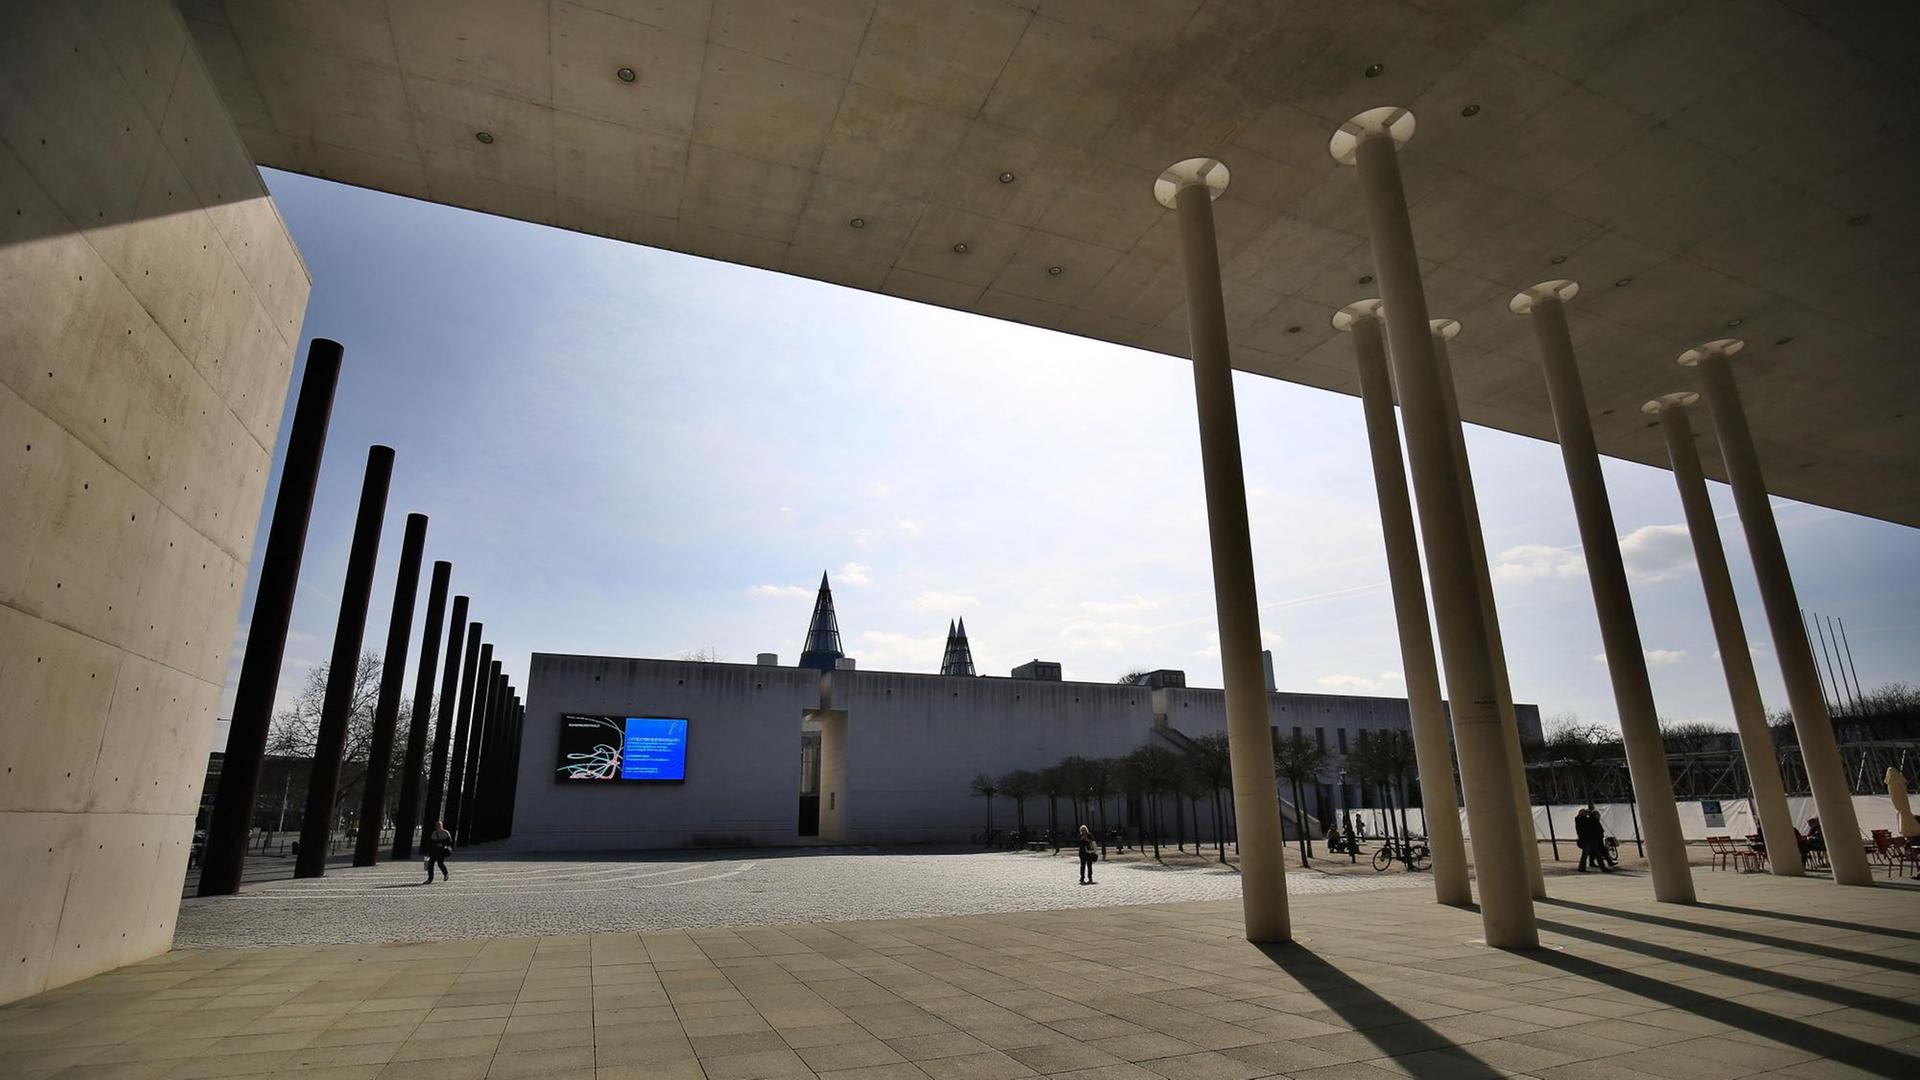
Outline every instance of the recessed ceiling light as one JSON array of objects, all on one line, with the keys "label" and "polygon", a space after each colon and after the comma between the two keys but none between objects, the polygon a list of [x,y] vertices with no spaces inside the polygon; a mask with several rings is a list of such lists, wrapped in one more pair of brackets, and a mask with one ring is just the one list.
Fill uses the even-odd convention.
[{"label": "recessed ceiling light", "polygon": [[1794,337],[1790,335],[1777,338],[1775,344],[1781,346],[1787,345],[1794,341]]},{"label": "recessed ceiling light", "polygon": [[1010,171],[1003,171],[998,176],[999,182],[1006,184],[1012,183],[1016,178],[1015,174]]},{"label": "recessed ceiling light", "polygon": [[1624,277],[1619,279],[1614,283],[1615,287],[1619,287],[1623,288],[1629,286],[1632,282],[1632,277]]},{"label": "recessed ceiling light", "polygon": [[1286,332],[1290,334],[1296,334],[1302,331],[1303,327],[1300,325],[1290,325],[1286,328]]},{"label": "recessed ceiling light", "polygon": [[1063,267],[1058,265],[1053,265],[1048,267],[1048,274],[1052,276],[1060,276],[1063,272]]},{"label": "recessed ceiling light", "polygon": [[1550,264],[1555,265],[1563,264],[1567,259],[1569,257],[1563,254],[1559,254],[1550,258]]},{"label": "recessed ceiling light", "polygon": [[1372,284],[1374,280],[1374,276],[1370,274],[1366,274],[1357,279],[1359,285],[1367,285]]},{"label": "recessed ceiling light", "polygon": [[493,144],[495,140],[494,136],[488,131],[483,130],[475,132],[475,137],[478,142],[489,145]]},{"label": "recessed ceiling light", "polygon": [[1739,317],[1726,320],[1725,326],[1729,328],[1736,328],[1743,324],[1744,319]]},{"label": "recessed ceiling light", "polygon": [[864,228],[866,224],[864,218],[855,216],[849,222],[850,228],[859,229]]},{"label": "recessed ceiling light", "polygon": [[1368,78],[1377,78],[1384,70],[1384,65],[1377,62],[1368,66],[1364,71],[1364,76]]},{"label": "recessed ceiling light", "polygon": [[616,76],[623,82],[632,83],[637,79],[637,74],[633,68],[624,66],[617,69]]},{"label": "recessed ceiling light", "polygon": [[1471,117],[1477,115],[1481,110],[1481,106],[1476,103],[1470,103],[1462,108],[1461,113],[1462,117]]},{"label": "recessed ceiling light", "polygon": [[964,242],[957,242],[952,245],[952,249],[955,253],[964,254],[969,251],[968,245]]},{"label": "recessed ceiling light", "polygon": [[1847,225],[1856,227],[1868,224],[1872,221],[1872,214],[1862,213],[1848,218],[1846,222]]}]

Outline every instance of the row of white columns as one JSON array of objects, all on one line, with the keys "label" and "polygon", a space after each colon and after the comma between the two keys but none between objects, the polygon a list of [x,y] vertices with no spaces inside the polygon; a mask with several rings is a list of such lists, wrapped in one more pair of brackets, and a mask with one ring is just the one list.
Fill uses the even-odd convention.
[{"label": "row of white columns", "polygon": [[[1458,825],[1448,719],[1465,797],[1486,942],[1506,949],[1538,946],[1533,900],[1545,895],[1504,651],[1447,348],[1460,324],[1429,317],[1396,154],[1415,129],[1410,112],[1390,106],[1361,113],[1339,127],[1328,146],[1336,161],[1357,167],[1380,296],[1351,303],[1332,318],[1335,328],[1352,333],[1433,858],[1436,897],[1444,905],[1472,903],[1464,839]],[[1244,485],[1211,203],[1227,189],[1228,171],[1218,160],[1196,157],[1170,167],[1155,183],[1156,198],[1179,215],[1237,813],[1241,822],[1243,899],[1248,940],[1279,943],[1289,938],[1281,833],[1273,775]],[[1641,642],[1564,307],[1578,284],[1554,279],[1519,292],[1508,306],[1534,323],[1604,645],[1657,900],[1688,903],[1694,892]],[[1836,883],[1871,885],[1829,715],[1819,689],[1767,494],[1728,362],[1741,343],[1724,339],[1686,352],[1679,363],[1699,368],[1781,663],[1805,763],[1825,830]],[[1765,836],[1789,854],[1793,832],[1747,645],[1685,409],[1700,396],[1689,391],[1646,404],[1662,419]],[[1414,487],[1409,501],[1393,409],[1397,391]],[[1775,874],[1800,875],[1798,859],[1775,857]],[[1437,627],[1427,623],[1428,586]]]}]

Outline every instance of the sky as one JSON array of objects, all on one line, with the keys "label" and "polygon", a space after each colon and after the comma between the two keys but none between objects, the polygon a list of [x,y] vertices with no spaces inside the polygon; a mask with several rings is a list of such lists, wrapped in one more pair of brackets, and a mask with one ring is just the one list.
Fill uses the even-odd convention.
[{"label": "sky", "polygon": [[[831,577],[845,649],[865,669],[937,672],[949,619],[965,618],[978,671],[998,675],[1032,658],[1060,661],[1067,679],[1110,683],[1132,669],[1182,668],[1194,687],[1221,684],[1191,371],[1184,360],[850,289],[268,171],[269,187],[314,279],[293,375],[296,389],[311,336],[338,339],[346,348],[281,680],[282,706],[330,653],[367,446],[392,445],[397,457],[363,648],[383,650],[405,514],[429,514],[426,560],[445,559],[518,688],[534,652],[673,658],[698,651],[742,663],[765,651],[796,661],[822,571]],[[1253,375],[1235,374],[1263,637],[1282,691],[1400,695],[1404,684],[1358,399]],[[1467,436],[1515,696],[1555,716],[1615,726],[1615,713],[1565,475],[1556,445],[1470,425]],[[1920,530],[1779,499],[1775,510],[1803,606],[1842,618],[1862,685],[1920,681]],[[1728,697],[1670,473],[1608,458],[1603,465],[1661,715],[1731,725]],[[1728,488],[1710,483],[1766,702],[1780,708],[1785,697]],[[230,710],[295,394],[290,391],[220,713]],[[423,566],[406,686],[410,699],[428,574]]]}]

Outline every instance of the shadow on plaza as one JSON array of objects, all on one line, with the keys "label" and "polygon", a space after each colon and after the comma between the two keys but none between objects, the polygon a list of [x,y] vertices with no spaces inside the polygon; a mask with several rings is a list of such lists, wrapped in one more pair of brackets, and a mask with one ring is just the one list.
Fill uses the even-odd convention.
[{"label": "shadow on plaza", "polygon": [[1869,925],[1849,922],[1816,916],[1701,901],[1694,904],[1697,908],[1747,916],[1763,917],[1808,925],[1894,937],[1920,942],[1920,931],[1902,929],[1897,927]]},{"label": "shadow on plaza", "polygon": [[[1799,1020],[1597,961],[1571,952],[1540,950],[1526,955],[1565,974],[1598,982],[1620,991],[1785,1044],[1821,1058],[1839,1062],[1878,1076],[1897,1077],[1920,1076],[1920,1057],[1846,1035]],[[1721,972],[1728,968],[1737,970],[1738,977],[1775,985],[1768,972],[1740,965],[1708,962],[1710,958],[1544,920],[1539,926],[1569,936],[1628,949],[1675,963]],[[1875,998],[1873,1011],[1913,1022],[1916,1010]],[[1828,989],[1802,979],[1791,979],[1791,992],[1809,994],[1809,988]],[[1860,1009],[1869,1006],[1848,1002]]]},{"label": "shadow on plaza", "polygon": [[1294,944],[1255,946],[1277,967],[1297,981],[1357,1033],[1394,1060],[1394,1065],[1418,1080],[1491,1080],[1507,1075],[1474,1054],[1470,1050],[1353,978],[1306,946]]},{"label": "shadow on plaza", "polygon": [[[1624,919],[1687,932],[1713,935],[1764,947],[1789,950],[1838,961],[1874,966],[1911,975],[1920,975],[1920,963],[1901,959],[1790,938],[1678,919],[1652,913],[1612,908],[1560,898],[1547,898],[1537,902],[1592,914]],[[1885,933],[1880,928],[1851,926],[1847,928],[1867,933]]]}]

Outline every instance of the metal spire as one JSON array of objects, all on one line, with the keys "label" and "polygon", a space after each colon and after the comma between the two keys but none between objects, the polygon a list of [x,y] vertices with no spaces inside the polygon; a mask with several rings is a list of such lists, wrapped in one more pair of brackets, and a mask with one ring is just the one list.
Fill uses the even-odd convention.
[{"label": "metal spire", "polygon": [[827,574],[823,571],[815,606],[807,635],[798,666],[825,671],[833,670],[837,661],[843,657],[839,631]]},{"label": "metal spire", "polygon": [[944,675],[974,676],[975,671],[963,619],[956,624],[950,620],[948,639],[940,673]]}]

